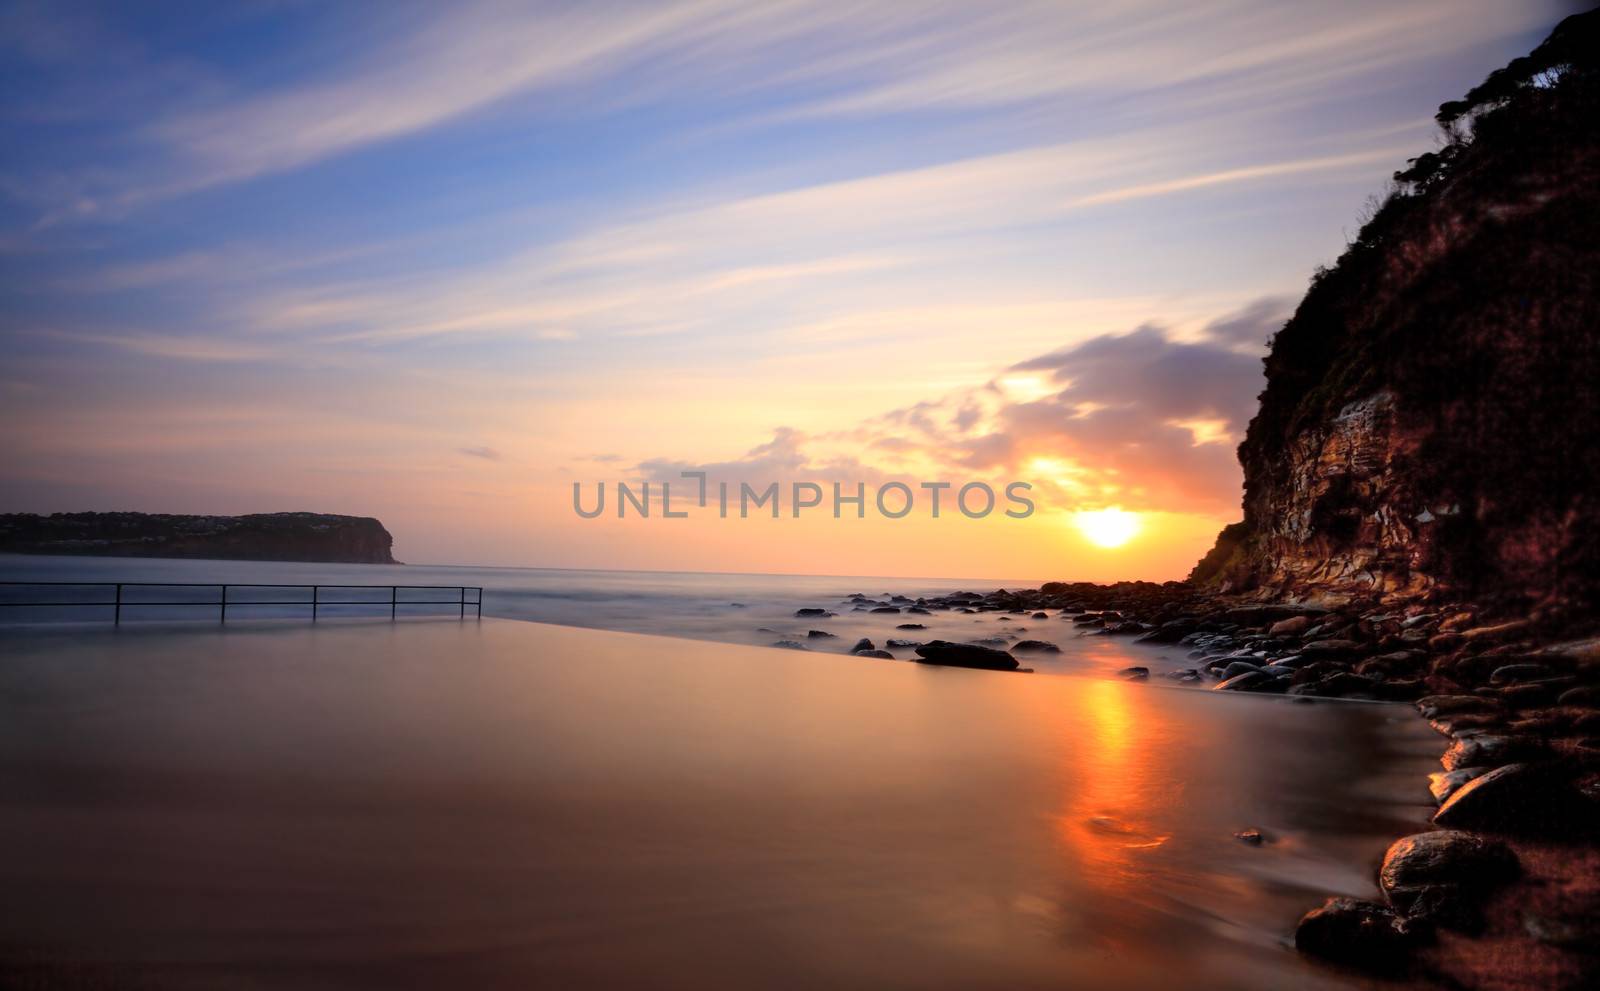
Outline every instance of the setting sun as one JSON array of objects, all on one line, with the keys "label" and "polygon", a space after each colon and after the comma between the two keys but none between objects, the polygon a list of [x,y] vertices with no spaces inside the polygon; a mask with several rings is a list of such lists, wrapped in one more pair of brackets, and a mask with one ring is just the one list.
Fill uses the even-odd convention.
[{"label": "setting sun", "polygon": [[1100,510],[1079,512],[1074,517],[1075,524],[1087,539],[1095,545],[1106,548],[1120,547],[1134,537],[1140,530],[1139,515],[1114,507]]}]

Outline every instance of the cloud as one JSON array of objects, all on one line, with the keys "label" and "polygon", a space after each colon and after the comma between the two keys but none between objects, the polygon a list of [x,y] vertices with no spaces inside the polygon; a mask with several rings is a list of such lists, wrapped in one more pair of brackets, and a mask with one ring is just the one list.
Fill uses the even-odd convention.
[{"label": "cloud", "polygon": [[[710,484],[810,481],[878,484],[889,479],[933,480],[950,478],[1031,481],[1046,494],[1045,504],[1061,508],[1120,505],[1126,508],[1228,515],[1237,510],[1241,476],[1234,449],[1254,411],[1263,380],[1261,362],[1266,342],[1290,314],[1288,299],[1262,298],[1211,322],[1187,340],[1156,322],[1122,333],[1106,334],[1011,365],[995,380],[883,413],[848,430],[816,435],[785,427],[741,457],[709,464],[655,457],[632,468],[641,479],[691,484],[681,472],[704,471]],[[1004,385],[1007,375],[1042,375],[1051,387],[1043,394]]]},{"label": "cloud", "polygon": [[475,446],[457,448],[458,453],[471,457],[496,462],[503,460],[503,455],[496,449],[485,446]]}]

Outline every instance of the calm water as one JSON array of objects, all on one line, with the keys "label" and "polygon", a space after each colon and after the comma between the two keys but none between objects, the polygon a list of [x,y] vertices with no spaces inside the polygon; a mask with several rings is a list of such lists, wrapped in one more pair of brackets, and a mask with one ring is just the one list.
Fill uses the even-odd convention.
[{"label": "calm water", "polygon": [[[485,619],[470,621],[0,630],[0,891],[0,983],[138,988],[372,988],[695,987],[1311,989],[1358,986],[1354,979],[1305,963],[1284,943],[1295,918],[1330,892],[1372,895],[1371,868],[1391,838],[1424,823],[1436,738],[1403,707],[1222,696],[1093,678],[998,674]],[[1240,827],[1264,828],[1275,841],[1254,849],[1231,838]]]},{"label": "calm water", "polygon": [[[938,638],[960,641],[999,636],[1043,640],[1059,644],[1063,653],[1023,655],[1024,663],[1046,673],[1095,670],[1107,673],[1130,663],[1127,649],[1098,637],[1080,637],[1071,623],[1053,612],[1048,620],[940,613],[931,616],[854,613],[841,600],[854,591],[875,597],[932,595],[961,590],[986,592],[998,587],[1037,587],[1038,582],[867,577],[836,577],[410,566],[387,566],[0,555],[0,581],[100,581],[452,585],[484,587],[484,615],[574,626],[766,646],[782,640],[804,642],[811,651],[845,653],[863,636],[883,648],[889,638],[922,641]],[[82,621],[109,617],[109,610],[101,607],[80,609],[0,609],[0,623]],[[124,622],[175,619],[214,623],[217,610],[126,606]],[[229,621],[310,616],[307,606],[233,606]],[[217,589],[127,590],[126,598],[217,600]],[[1140,650],[1136,661],[1158,670],[1188,666],[1185,649]],[[375,607],[326,607],[321,615],[387,615],[388,591],[383,590]],[[836,617],[799,620],[793,613],[804,606],[839,611]],[[456,614],[458,607],[405,607],[403,615]],[[308,597],[309,591],[252,590],[252,598]],[[53,593],[104,601],[112,591],[101,589]],[[39,596],[43,589],[0,589],[0,597]],[[897,657],[913,658],[910,648],[894,648]],[[417,591],[411,598],[435,597],[445,593]],[[897,630],[904,623],[921,624],[923,630]],[[809,638],[812,630],[834,634],[832,638]],[[359,593],[349,591],[333,597],[355,598]]]}]

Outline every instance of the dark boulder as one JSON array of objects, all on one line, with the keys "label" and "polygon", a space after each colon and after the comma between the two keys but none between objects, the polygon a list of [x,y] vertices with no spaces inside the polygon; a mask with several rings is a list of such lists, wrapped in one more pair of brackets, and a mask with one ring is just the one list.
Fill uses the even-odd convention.
[{"label": "dark boulder", "polygon": [[850,653],[860,653],[866,651],[870,651],[875,649],[875,645],[872,640],[865,638],[860,638],[851,649]]},{"label": "dark boulder", "polygon": [[1433,824],[1452,829],[1477,829],[1521,835],[1555,836],[1589,834],[1595,827],[1593,808],[1573,786],[1559,767],[1550,764],[1516,763],[1496,768],[1459,787],[1433,816]]},{"label": "dark boulder", "polygon": [[1379,885],[1391,904],[1406,912],[1426,888],[1445,886],[1464,894],[1484,892],[1515,877],[1518,871],[1517,858],[1505,844],[1472,833],[1448,829],[1410,835],[1396,841],[1388,848],[1379,873]]},{"label": "dark boulder", "polygon": [[954,643],[936,640],[914,649],[919,656],[919,663],[1008,671],[1016,670],[1019,666],[1017,661],[1009,652],[979,645]]},{"label": "dark boulder", "polygon": [[856,656],[870,658],[895,660],[894,655],[884,650],[864,650],[854,652]]},{"label": "dark boulder", "polygon": [[836,635],[826,631],[812,629],[808,631],[807,635],[808,639],[831,639],[836,638]]},{"label": "dark boulder", "polygon": [[1227,679],[1212,687],[1214,691],[1264,691],[1275,685],[1276,679],[1272,676],[1258,670],[1250,670]]},{"label": "dark boulder", "polygon": [[806,607],[795,610],[795,617],[799,618],[832,616],[836,614],[822,608]]},{"label": "dark boulder", "polygon": [[1403,963],[1416,936],[1392,909],[1379,903],[1345,897],[1335,897],[1303,916],[1296,929],[1295,946],[1302,953],[1355,968],[1383,971],[1395,969]]},{"label": "dark boulder", "polygon": [[1148,667],[1142,666],[1130,666],[1119,671],[1117,674],[1125,680],[1144,680],[1148,678],[1150,673]]},{"label": "dark boulder", "polygon": [[1051,653],[1060,653],[1060,648],[1053,643],[1046,641],[1028,639],[1017,641],[1011,649],[1021,651],[1031,651]]},{"label": "dark boulder", "polygon": [[1467,767],[1450,771],[1438,772],[1429,775],[1431,793],[1437,804],[1443,804],[1456,791],[1467,783],[1488,772],[1492,768],[1482,767]]},{"label": "dark boulder", "polygon": [[900,624],[895,627],[898,630],[921,630],[926,629],[925,624],[915,623],[903,623],[905,624]]}]

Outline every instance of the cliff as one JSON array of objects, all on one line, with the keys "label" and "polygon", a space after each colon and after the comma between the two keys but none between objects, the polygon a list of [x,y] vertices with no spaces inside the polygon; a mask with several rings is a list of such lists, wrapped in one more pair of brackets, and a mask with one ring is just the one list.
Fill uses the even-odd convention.
[{"label": "cliff", "polygon": [[44,554],[394,564],[391,535],[377,519],[313,513],[280,513],[237,516],[199,516],[118,512],[114,513],[0,514],[0,552]]},{"label": "cliff", "polygon": [[1446,143],[1395,176],[1396,186],[1332,268],[1321,270],[1265,358],[1267,385],[1239,453],[1245,476],[1244,520],[1227,529],[1190,578],[1209,587],[1280,597],[1470,598],[1514,607],[1571,611],[1592,602],[1600,563],[1600,196],[1600,12],[1568,17],[1542,45],[1439,112]]}]

